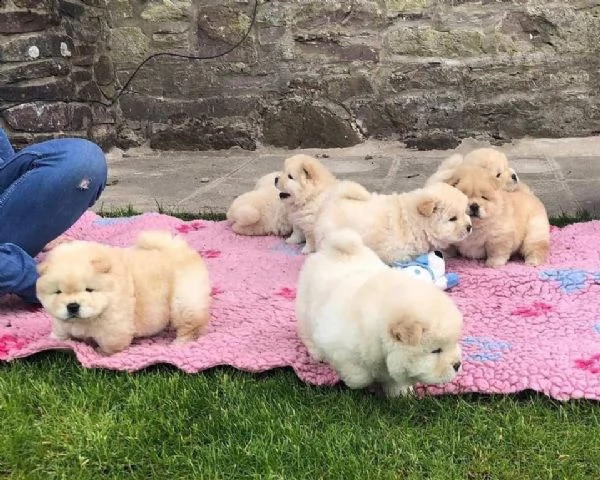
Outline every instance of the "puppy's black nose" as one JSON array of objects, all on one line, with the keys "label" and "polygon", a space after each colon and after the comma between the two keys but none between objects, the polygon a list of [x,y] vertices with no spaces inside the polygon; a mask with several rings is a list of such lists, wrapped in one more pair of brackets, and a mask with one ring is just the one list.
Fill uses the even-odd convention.
[{"label": "puppy's black nose", "polygon": [[467,225],[466,230],[468,231],[466,232],[471,232],[472,228],[472,225]]},{"label": "puppy's black nose", "polygon": [[457,362],[453,364],[453,369],[456,371],[454,372],[458,372],[461,366],[461,362],[459,362],[461,361]]},{"label": "puppy's black nose", "polygon": [[278,175],[276,178],[275,176],[274,182],[275,186],[277,186],[279,178]]},{"label": "puppy's black nose", "polygon": [[518,178],[517,177],[516,173],[513,173],[511,176],[512,180],[516,182]]},{"label": "puppy's black nose", "polygon": [[469,205],[470,211],[470,215],[473,216],[478,216],[479,212],[479,206],[477,203],[473,203]]},{"label": "puppy's black nose", "polygon": [[73,302],[68,304],[67,305],[66,307],[69,314],[76,314],[79,312],[80,306],[78,303]]},{"label": "puppy's black nose", "polygon": [[279,195],[280,199],[285,199],[291,196],[289,195],[291,194],[284,192],[280,192]]}]

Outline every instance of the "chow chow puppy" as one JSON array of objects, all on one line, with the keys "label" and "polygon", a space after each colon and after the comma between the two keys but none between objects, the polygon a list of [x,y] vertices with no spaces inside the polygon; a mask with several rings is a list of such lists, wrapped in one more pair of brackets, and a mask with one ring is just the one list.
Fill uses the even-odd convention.
[{"label": "chow chow puppy", "polygon": [[162,231],[148,231],[140,234],[135,247],[119,248],[88,241],[75,241],[56,246],[38,267],[37,295],[43,306],[53,317],[52,335],[56,338],[93,339],[103,353],[114,354],[128,347],[134,338],[155,335],[170,325],[176,330],[176,343],[196,340],[209,321],[210,289],[208,272],[201,257],[183,239]]},{"label": "chow chow puppy", "polygon": [[379,382],[388,396],[405,395],[415,383],[439,384],[452,381],[461,367],[461,349],[459,343],[463,321],[461,313],[447,294],[431,284],[421,281],[402,271],[386,266],[373,251],[364,245],[359,234],[349,229],[340,229],[325,238],[321,249],[307,259],[300,272],[295,307],[299,335],[311,356],[316,360],[329,363],[347,386],[354,389],[363,388]]},{"label": "chow chow puppy", "polygon": [[299,154],[285,159],[283,173],[276,181],[276,185],[280,192],[279,196],[285,202],[290,205],[291,211],[290,217],[294,228],[294,234],[287,239],[288,243],[302,243],[302,235],[306,242],[301,252],[305,254],[314,252],[316,247],[314,235],[314,224],[316,216],[329,188],[337,183],[335,176],[317,159],[303,154]]},{"label": "chow chow puppy", "polygon": [[485,173],[485,169],[475,166],[463,165],[447,180],[469,198],[469,210],[473,223],[473,233],[454,246],[462,256],[475,259],[486,259],[486,266],[493,267],[505,265],[513,254],[518,253],[524,257],[525,263],[532,265],[539,265],[545,262],[549,253],[550,237],[550,228],[546,209],[540,200],[528,189],[519,188],[511,193],[507,191]]},{"label": "chow chow puppy", "polygon": [[472,151],[464,156],[460,154],[455,154],[442,162],[434,174],[426,181],[426,185],[429,185],[440,182],[447,182],[459,166],[466,165],[478,166],[484,169],[504,188],[508,191],[515,191],[520,185],[526,188],[523,184],[520,183],[517,174],[509,165],[508,160],[505,154],[497,150],[490,148],[481,148]]},{"label": "chow chow puppy", "polygon": [[318,215],[315,230],[318,245],[328,235],[338,229],[346,227],[358,232],[366,245],[374,251],[386,263],[411,260],[432,250],[447,248],[451,244],[465,239],[472,229],[471,220],[468,214],[468,199],[462,192],[444,183],[439,183],[405,193],[387,195],[371,193],[355,182],[341,181],[329,193]]},{"label": "chow chow puppy", "polygon": [[282,201],[279,196],[279,191],[275,186],[276,181],[281,172],[272,172],[260,178],[257,182],[254,189],[239,196],[232,203],[227,213],[227,220],[231,222],[232,230],[236,233],[242,235],[266,235],[289,236],[292,232],[292,225],[289,217],[290,211],[290,205]]}]

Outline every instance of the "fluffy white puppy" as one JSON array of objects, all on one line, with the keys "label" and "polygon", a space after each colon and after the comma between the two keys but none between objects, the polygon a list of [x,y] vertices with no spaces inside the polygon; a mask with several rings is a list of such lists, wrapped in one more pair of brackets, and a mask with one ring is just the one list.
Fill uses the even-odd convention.
[{"label": "fluffy white puppy", "polygon": [[374,250],[384,262],[409,261],[420,255],[436,249],[444,249],[468,236],[472,229],[471,220],[468,214],[468,199],[463,193],[447,184],[439,183],[405,193],[387,195],[368,192],[362,185],[349,181],[341,181],[330,189],[318,213],[314,231],[318,248],[322,240],[331,233],[343,228],[351,228],[360,234],[366,246]]},{"label": "fluffy white puppy", "polygon": [[321,249],[306,260],[300,273],[296,301],[296,315],[299,335],[314,360],[327,362],[333,367],[347,386],[354,389],[366,387],[376,382],[380,383],[388,396],[396,396],[407,393],[415,383],[439,384],[451,381],[456,376],[461,364],[461,350],[459,344],[462,328],[462,315],[448,295],[433,285],[415,279],[403,271],[391,268],[384,264],[373,251],[364,245],[359,234],[349,229],[341,229],[325,238]]},{"label": "fluffy white puppy", "polygon": [[292,225],[289,217],[290,213],[290,206],[281,200],[275,184],[282,172],[272,172],[260,178],[257,182],[254,189],[239,196],[233,201],[227,213],[227,219],[230,223],[234,232],[241,235],[266,235],[289,236],[292,232]]}]

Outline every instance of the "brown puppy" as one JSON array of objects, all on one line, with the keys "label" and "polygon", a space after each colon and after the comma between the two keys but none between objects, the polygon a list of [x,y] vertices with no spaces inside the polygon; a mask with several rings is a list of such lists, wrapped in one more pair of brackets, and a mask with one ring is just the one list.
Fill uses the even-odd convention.
[{"label": "brown puppy", "polygon": [[[335,177],[318,159],[300,153],[286,159],[284,163],[283,175],[279,176],[276,185],[280,192],[279,197],[290,206],[290,217],[295,232],[287,239],[288,243],[301,243],[303,234],[307,241],[301,253],[310,253],[315,251],[314,225],[317,212],[325,198],[327,190],[337,182]],[[302,234],[297,234],[299,230]]]},{"label": "brown puppy", "polygon": [[469,212],[473,221],[473,234],[455,245],[462,256],[475,259],[486,259],[486,266],[493,267],[505,265],[513,254],[520,253],[528,265],[539,265],[546,261],[549,251],[550,228],[545,206],[526,186],[520,187],[515,192],[508,192],[494,179],[489,176],[486,169],[475,166],[463,165],[457,168],[448,182],[464,193],[469,199]]}]

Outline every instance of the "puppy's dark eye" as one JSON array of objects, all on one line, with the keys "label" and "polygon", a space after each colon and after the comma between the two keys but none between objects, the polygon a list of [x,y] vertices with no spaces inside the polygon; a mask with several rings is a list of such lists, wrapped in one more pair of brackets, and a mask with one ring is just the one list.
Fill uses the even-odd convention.
[{"label": "puppy's dark eye", "polygon": [[450,222],[454,222],[457,221],[457,216],[454,216],[449,219]]},{"label": "puppy's dark eye", "polygon": [[86,288],[86,292],[89,292],[90,293],[94,291],[92,288]]},{"label": "puppy's dark eye", "polygon": [[489,201],[489,198],[485,196],[482,196],[481,198],[486,201]]},{"label": "puppy's dark eye", "polygon": [[438,354],[442,352],[442,349],[440,348],[437,349],[432,351],[431,353],[434,354]]},{"label": "puppy's dark eye", "polygon": [[56,290],[54,293],[58,295],[58,294],[62,294],[62,291],[60,290]]},{"label": "puppy's dark eye", "polygon": [[288,178],[292,180],[293,180],[293,178],[291,174],[288,174]]},{"label": "puppy's dark eye", "polygon": [[501,176],[501,172],[499,172],[498,174],[497,172],[496,178],[499,178]]}]

